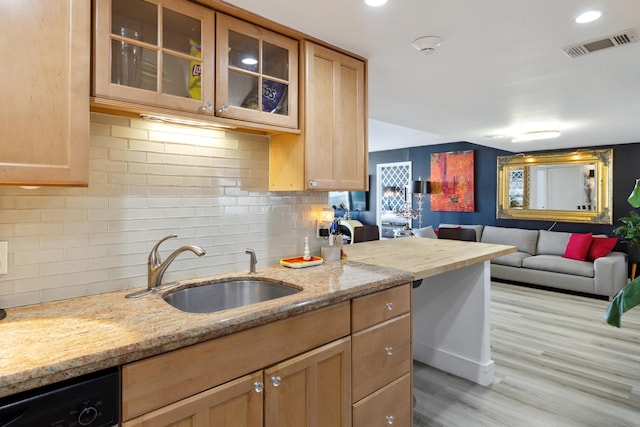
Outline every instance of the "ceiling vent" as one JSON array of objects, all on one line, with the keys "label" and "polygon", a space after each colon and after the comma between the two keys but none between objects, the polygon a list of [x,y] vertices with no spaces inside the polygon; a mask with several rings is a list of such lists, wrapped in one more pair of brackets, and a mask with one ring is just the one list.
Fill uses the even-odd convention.
[{"label": "ceiling vent", "polygon": [[640,40],[635,30],[631,29],[628,29],[621,32],[613,34],[608,37],[578,44],[572,45],[562,48],[566,55],[572,58],[576,58],[582,56],[604,49],[610,48],[637,42]]}]

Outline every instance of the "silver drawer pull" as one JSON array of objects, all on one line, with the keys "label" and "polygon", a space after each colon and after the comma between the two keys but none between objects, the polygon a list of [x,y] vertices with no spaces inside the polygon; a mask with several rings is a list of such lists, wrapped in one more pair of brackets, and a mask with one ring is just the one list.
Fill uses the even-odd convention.
[{"label": "silver drawer pull", "polygon": [[388,311],[392,311],[393,309],[393,303],[389,302],[385,304],[386,307]]},{"label": "silver drawer pull", "polygon": [[394,422],[394,417],[390,415],[386,416],[386,418],[387,424],[392,425]]},{"label": "silver drawer pull", "polygon": [[260,393],[264,390],[264,384],[261,382],[255,382],[254,384],[254,388],[255,392]]},{"label": "silver drawer pull", "polygon": [[278,387],[281,383],[281,377],[279,376],[273,376],[271,379],[272,383],[274,387]]},{"label": "silver drawer pull", "polygon": [[389,356],[393,355],[393,348],[389,346],[385,346],[385,348],[384,348],[387,355]]}]

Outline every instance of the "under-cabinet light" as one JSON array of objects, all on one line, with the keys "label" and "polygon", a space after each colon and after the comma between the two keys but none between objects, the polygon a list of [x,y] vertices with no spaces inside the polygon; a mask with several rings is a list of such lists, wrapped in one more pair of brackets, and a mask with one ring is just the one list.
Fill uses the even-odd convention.
[{"label": "under-cabinet light", "polygon": [[183,119],[179,118],[145,114],[141,114],[140,117],[145,120],[147,120],[171,124],[175,124],[198,127],[204,128],[225,129],[236,129],[236,127],[228,125],[195,120],[187,119]]}]

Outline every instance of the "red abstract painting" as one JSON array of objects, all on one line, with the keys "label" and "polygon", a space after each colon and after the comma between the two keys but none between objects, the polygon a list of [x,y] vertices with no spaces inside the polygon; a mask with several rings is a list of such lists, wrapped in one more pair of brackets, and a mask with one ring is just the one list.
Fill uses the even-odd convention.
[{"label": "red abstract painting", "polygon": [[444,211],[471,212],[475,211],[474,198],[474,150],[466,151],[438,153],[431,154],[431,171],[430,179],[432,184],[431,203],[431,211]]}]

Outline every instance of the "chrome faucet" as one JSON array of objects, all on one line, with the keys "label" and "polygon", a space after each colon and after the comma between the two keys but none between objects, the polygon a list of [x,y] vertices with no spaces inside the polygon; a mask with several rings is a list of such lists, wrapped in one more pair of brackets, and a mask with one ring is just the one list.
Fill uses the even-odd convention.
[{"label": "chrome faucet", "polygon": [[205,255],[206,251],[199,246],[189,245],[180,247],[168,256],[166,260],[162,263],[158,250],[160,244],[169,239],[178,237],[177,235],[173,234],[163,238],[155,244],[150,253],[148,259],[148,290],[158,289],[162,283],[162,279],[167,268],[179,254],[186,251],[190,251],[199,256]]},{"label": "chrome faucet", "polygon": [[168,267],[179,254],[186,251],[190,251],[199,256],[205,255],[206,251],[199,246],[191,245],[184,246],[179,248],[169,255],[163,263],[158,252],[158,249],[161,243],[169,239],[178,237],[177,235],[173,234],[163,238],[154,245],[148,257],[148,288],[125,295],[126,298],[135,298],[159,290],[162,283],[162,280],[165,272]]},{"label": "chrome faucet", "polygon": [[255,250],[251,249],[246,249],[245,253],[250,255],[250,267],[249,274],[256,274],[256,268],[257,260],[255,252]]}]

